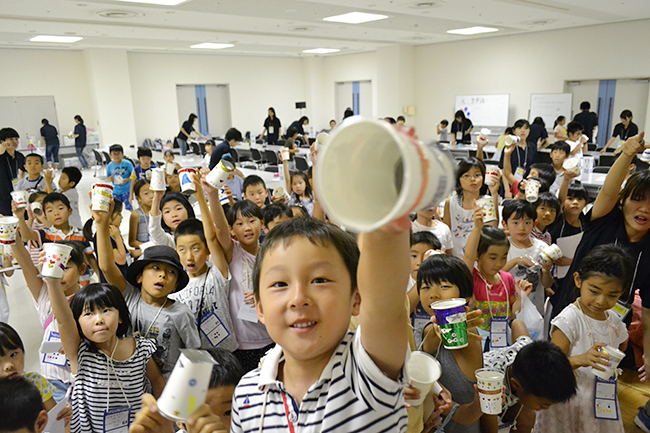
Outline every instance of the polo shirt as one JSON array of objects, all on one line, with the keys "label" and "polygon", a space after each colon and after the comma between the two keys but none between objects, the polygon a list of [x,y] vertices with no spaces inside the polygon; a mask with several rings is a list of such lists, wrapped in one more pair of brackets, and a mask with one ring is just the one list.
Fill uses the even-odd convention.
[{"label": "polo shirt", "polygon": [[48,124],[41,127],[40,132],[45,141],[46,145],[60,145],[57,129],[50,124]]},{"label": "polo shirt", "polygon": [[79,147],[84,148],[86,145],[86,128],[84,124],[79,123],[75,125],[74,132],[75,135],[79,135],[75,139],[75,147]]},{"label": "polo shirt", "polygon": [[593,130],[598,124],[598,118],[596,114],[592,112],[586,111],[582,111],[574,116],[573,121],[579,122],[583,126],[584,130],[583,133],[589,137],[589,142],[593,142]]},{"label": "polo shirt", "polygon": [[18,179],[18,170],[26,171],[24,169],[25,158],[23,154],[17,151],[15,152],[15,156],[13,157],[6,151],[0,155],[0,191],[7,192],[4,194],[0,194],[0,214],[5,215],[12,215],[11,204],[11,197],[9,193],[14,190],[13,179]]},{"label": "polo shirt", "polygon": [[272,118],[268,117],[265,120],[263,127],[267,129],[267,139],[268,143],[276,143],[279,137],[279,131],[281,127],[281,121],[276,117]]},{"label": "polo shirt", "polygon": [[621,141],[625,141],[625,140],[638,134],[638,126],[632,122],[628,123],[628,128],[624,128],[623,123],[618,123],[615,127],[613,131],[612,137],[619,137]]},{"label": "polo shirt", "polygon": [[189,137],[184,133],[183,132],[184,129],[187,133],[187,134],[191,134],[194,130],[192,123],[191,124],[187,119],[182,125],[181,129],[176,137],[187,141]]},{"label": "polo shirt", "polygon": [[279,364],[283,361],[281,346],[277,345],[263,359],[261,367],[246,374],[238,384],[233,395],[231,432],[283,431],[312,432],[406,432],[408,419],[404,401],[403,387],[409,380],[403,373],[397,382],[387,377],[375,364],[362,346],[361,328],[345,335],[322,372],[319,380],[310,387],[299,406],[277,377]]},{"label": "polo shirt", "polygon": [[305,134],[304,130],[303,125],[300,121],[301,120],[295,120],[290,126],[290,127],[294,127],[297,130],[298,134],[303,135]]}]

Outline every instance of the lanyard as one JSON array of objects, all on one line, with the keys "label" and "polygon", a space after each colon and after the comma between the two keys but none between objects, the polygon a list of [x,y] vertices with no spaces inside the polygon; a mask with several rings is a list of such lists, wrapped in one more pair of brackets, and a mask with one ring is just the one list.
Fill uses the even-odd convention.
[{"label": "lanyard", "polygon": [[287,399],[284,393],[281,393],[285,410],[285,413],[287,420],[290,433],[295,433],[295,429],[292,421],[291,420],[290,412]]},{"label": "lanyard", "polygon": [[109,363],[112,368],[116,378],[118,384],[128,406],[130,407],[130,404],[121,384],[119,377],[113,363],[113,357],[117,347],[120,338],[118,338],[113,349],[110,357],[103,352],[107,358],[107,398],[106,409],[109,409],[110,385],[110,372]]},{"label": "lanyard", "polygon": [[[476,266],[475,266],[479,275],[485,284],[486,286],[486,292],[488,300],[488,306],[491,319],[493,318],[493,314],[491,304],[490,294],[490,290],[494,285],[487,282],[487,281],[481,273]],[[508,294],[504,281],[503,283],[500,272],[496,274],[502,286],[506,296],[506,317],[508,318],[510,317],[509,308],[509,303]],[[499,292],[497,295],[501,293]]]},{"label": "lanyard", "polygon": [[[6,160],[11,176],[12,180],[16,178],[18,173],[17,159],[16,156],[12,157],[11,156],[8,152],[9,151],[4,151],[7,153],[8,159]],[[13,168],[12,170],[12,165],[14,165],[16,169],[15,174]]]},{"label": "lanyard", "polygon": [[211,269],[211,267],[208,267],[203,283],[201,293],[200,306],[199,304],[197,323],[197,328],[200,336],[201,331],[201,327],[202,311],[204,303],[205,291],[206,282]]},{"label": "lanyard", "polygon": [[[630,291],[626,304],[630,305],[636,291],[634,287],[636,279],[639,264],[642,257],[643,251],[640,251],[640,252],[637,258],[633,279],[633,280],[630,287]],[[615,245],[618,245],[618,239],[615,240]]]},{"label": "lanyard", "polygon": [[[580,302],[580,297],[576,302],[579,310],[580,310],[582,317],[586,324],[589,330],[588,335],[591,340],[592,346],[595,344],[594,337],[593,338],[594,331],[592,327],[582,309]],[[609,321],[609,317],[606,313],[606,318],[609,340],[609,345],[613,347],[613,339],[611,333],[610,323]]]},{"label": "lanyard", "polygon": [[[528,145],[526,144],[525,151],[525,155],[523,167],[524,167],[525,170],[527,167],[527,162]],[[519,152],[520,146],[517,146],[517,167],[520,167],[521,165],[520,156]],[[525,141],[523,142],[526,143]]]},{"label": "lanyard", "polygon": [[[147,337],[159,315],[165,306],[167,302],[166,298],[164,302],[162,305],[155,316],[145,334],[141,336],[145,337]],[[143,302],[141,297],[138,303],[137,322],[137,334],[140,335],[140,320],[139,322],[140,314],[140,307],[142,302]]]}]

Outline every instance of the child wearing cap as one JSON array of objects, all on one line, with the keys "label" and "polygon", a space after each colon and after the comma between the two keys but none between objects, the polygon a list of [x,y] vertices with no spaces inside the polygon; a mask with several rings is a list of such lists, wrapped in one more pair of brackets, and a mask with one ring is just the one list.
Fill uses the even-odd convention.
[{"label": "child wearing cap", "polygon": [[196,349],[200,347],[200,341],[192,313],[186,305],[168,298],[170,293],[183,289],[189,283],[189,277],[184,271],[177,253],[171,247],[158,245],[147,248],[140,259],[130,265],[125,279],[114,260],[110,238],[109,225],[111,212],[92,211],[97,227],[97,247],[100,267],[108,283],[117,287],[124,295],[131,317],[134,335],[155,339],[157,348],[152,357],[158,365],[164,377],[168,378],[180,353],[180,349],[185,348]]}]

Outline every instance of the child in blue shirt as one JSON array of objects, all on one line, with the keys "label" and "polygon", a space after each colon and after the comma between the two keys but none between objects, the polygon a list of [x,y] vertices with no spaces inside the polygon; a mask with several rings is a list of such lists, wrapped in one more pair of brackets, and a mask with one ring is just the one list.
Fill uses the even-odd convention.
[{"label": "child in blue shirt", "polygon": [[108,180],[113,183],[114,187],[113,194],[114,198],[118,199],[123,202],[127,210],[133,210],[130,202],[131,188],[131,178],[134,168],[131,162],[124,159],[123,147],[118,144],[113,144],[109,149],[112,161],[108,164],[107,171]]}]

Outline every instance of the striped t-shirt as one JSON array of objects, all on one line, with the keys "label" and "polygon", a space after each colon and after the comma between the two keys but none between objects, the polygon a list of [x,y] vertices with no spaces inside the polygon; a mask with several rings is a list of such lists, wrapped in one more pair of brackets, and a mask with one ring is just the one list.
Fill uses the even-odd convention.
[{"label": "striped t-shirt", "polygon": [[278,346],[271,350],[264,359],[261,367],[246,374],[235,388],[232,409],[231,432],[285,431],[308,432],[404,432],[408,426],[403,390],[406,380],[404,373],[397,382],[389,378],[376,366],[363,347],[361,340],[361,327],[353,332],[348,332],[339,344],[317,382],[310,387],[299,406],[277,378],[279,364],[282,360],[282,348]]},{"label": "striped t-shirt", "polygon": [[81,341],[78,352],[78,369],[72,394],[73,416],[71,426],[71,433],[103,432],[104,410],[130,406],[130,423],[134,422],[135,415],[142,407],[141,396],[151,388],[146,375],[146,367],[147,363],[156,349],[154,341],[143,338],[136,338],[136,348],[134,353],[128,360],[108,362],[108,358],[103,352],[93,352],[85,341]]}]

